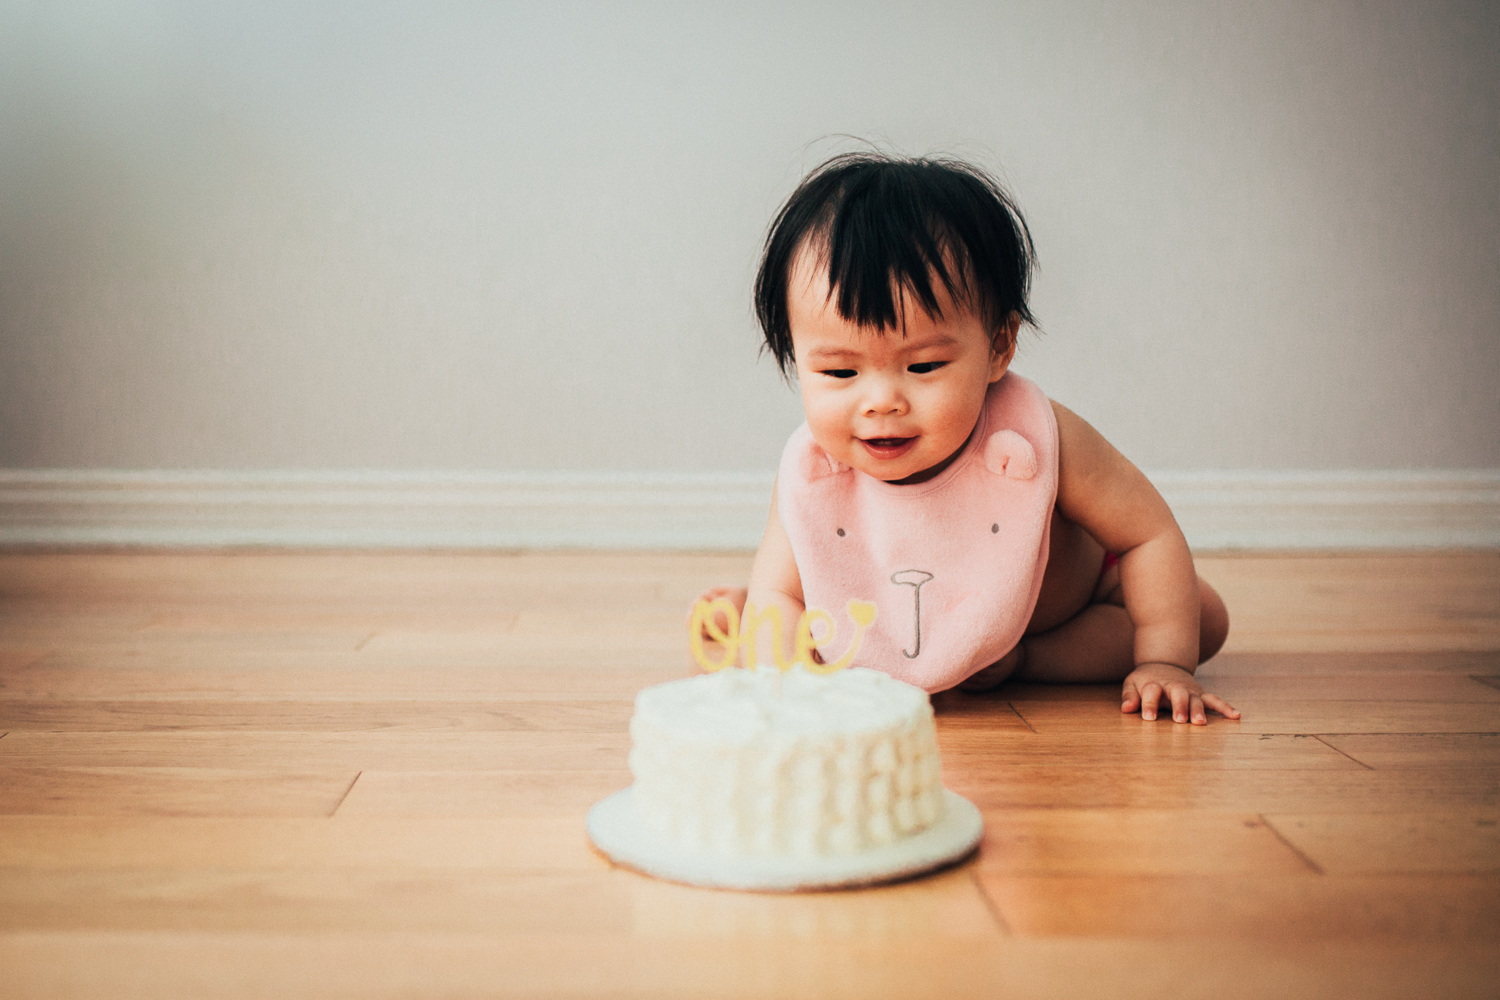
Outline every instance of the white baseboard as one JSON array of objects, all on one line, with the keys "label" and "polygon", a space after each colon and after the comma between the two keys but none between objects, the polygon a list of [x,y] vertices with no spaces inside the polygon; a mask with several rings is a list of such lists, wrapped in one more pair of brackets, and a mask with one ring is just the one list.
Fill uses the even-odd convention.
[{"label": "white baseboard", "polygon": [[1164,472],[1150,476],[1171,507],[1194,549],[1500,548],[1500,470],[1379,470],[1336,472],[1272,471],[1207,472]]},{"label": "white baseboard", "polygon": [[[754,548],[764,526],[771,482],[769,473],[641,474],[575,473],[493,474],[380,472],[0,470],[0,545],[45,545],[690,549]],[[1152,476],[1196,549],[1500,547],[1500,470],[1393,472],[1163,472]]]}]

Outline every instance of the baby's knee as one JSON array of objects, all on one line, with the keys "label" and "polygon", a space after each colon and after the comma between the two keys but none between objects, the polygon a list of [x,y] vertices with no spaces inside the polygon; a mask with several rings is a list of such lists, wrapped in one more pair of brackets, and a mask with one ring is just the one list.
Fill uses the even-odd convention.
[{"label": "baby's knee", "polygon": [[1200,601],[1200,637],[1199,664],[1205,662],[1218,653],[1226,641],[1229,631],[1229,618],[1227,609],[1222,599],[1212,587],[1200,577],[1198,581]]}]

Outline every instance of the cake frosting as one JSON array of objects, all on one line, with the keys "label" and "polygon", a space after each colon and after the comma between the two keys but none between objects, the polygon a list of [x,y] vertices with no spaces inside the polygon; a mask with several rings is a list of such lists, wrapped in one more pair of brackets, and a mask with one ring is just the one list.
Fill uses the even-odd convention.
[{"label": "cake frosting", "polygon": [[810,857],[852,854],[901,841],[941,820],[945,801],[931,705],[925,692],[874,670],[850,669],[819,676],[799,667],[785,672],[763,667],[756,670],[728,669],[650,687],[638,693],[631,725],[632,807],[639,822],[669,840],[696,852],[725,856],[789,855]]}]

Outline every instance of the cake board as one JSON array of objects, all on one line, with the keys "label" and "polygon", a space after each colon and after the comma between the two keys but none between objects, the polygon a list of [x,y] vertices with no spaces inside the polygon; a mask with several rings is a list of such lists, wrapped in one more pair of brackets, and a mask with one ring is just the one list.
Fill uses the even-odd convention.
[{"label": "cake board", "polygon": [[587,816],[587,833],[595,848],[615,863],[658,878],[704,887],[771,892],[787,892],[852,888],[909,878],[957,862],[972,853],[980,842],[983,825],[979,811],[968,799],[944,789],[946,808],[942,819],[919,833],[898,842],[847,855],[807,857],[773,856],[724,857],[688,849],[665,838],[638,821],[631,803],[632,788],[627,788],[596,803]]}]

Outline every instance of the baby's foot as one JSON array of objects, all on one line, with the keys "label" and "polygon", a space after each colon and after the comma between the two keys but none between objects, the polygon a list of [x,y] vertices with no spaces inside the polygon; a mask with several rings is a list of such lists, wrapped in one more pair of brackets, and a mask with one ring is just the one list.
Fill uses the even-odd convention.
[{"label": "baby's foot", "polygon": [[969,693],[988,691],[998,687],[1011,675],[1023,666],[1026,660],[1026,648],[1023,640],[997,662],[977,672],[958,685],[959,690]]}]

